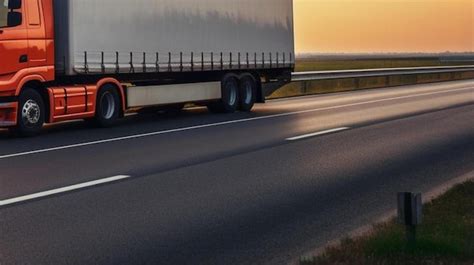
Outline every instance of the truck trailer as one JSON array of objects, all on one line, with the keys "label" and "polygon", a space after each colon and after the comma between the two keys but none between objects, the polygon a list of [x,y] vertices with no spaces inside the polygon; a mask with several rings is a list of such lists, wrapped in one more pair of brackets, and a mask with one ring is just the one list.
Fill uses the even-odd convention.
[{"label": "truck trailer", "polygon": [[264,103],[266,96],[282,85],[290,81],[295,62],[294,49],[293,0],[57,0],[0,0],[0,127],[7,128],[26,136],[37,134],[45,124],[78,119],[90,120],[102,127],[111,126],[128,112],[154,107],[182,108],[186,103],[195,103],[207,106],[210,111],[216,113],[231,113],[237,111],[251,111],[255,103]]}]

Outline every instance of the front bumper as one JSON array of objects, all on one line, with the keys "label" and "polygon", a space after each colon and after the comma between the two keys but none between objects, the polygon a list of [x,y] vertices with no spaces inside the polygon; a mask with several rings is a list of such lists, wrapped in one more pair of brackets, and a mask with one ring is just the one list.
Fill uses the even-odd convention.
[{"label": "front bumper", "polygon": [[9,102],[5,103],[0,103],[0,127],[12,127],[17,125],[17,124],[18,102]]}]

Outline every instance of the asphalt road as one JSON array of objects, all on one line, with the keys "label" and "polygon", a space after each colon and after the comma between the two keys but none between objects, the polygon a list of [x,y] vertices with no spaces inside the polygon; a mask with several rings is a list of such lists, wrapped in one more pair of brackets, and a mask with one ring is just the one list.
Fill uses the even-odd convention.
[{"label": "asphalt road", "polygon": [[[179,115],[159,114],[127,117],[118,127],[107,129],[93,129],[80,122],[72,122],[48,127],[42,136],[26,139],[11,138],[6,131],[0,131],[0,264],[285,264],[300,255],[375,219],[395,207],[395,192],[408,190],[425,192],[449,180],[474,170],[474,81],[460,81],[269,101],[253,112],[228,115],[210,115],[203,108],[190,109]],[[35,199],[34,194],[115,176],[130,176],[121,180]]]}]

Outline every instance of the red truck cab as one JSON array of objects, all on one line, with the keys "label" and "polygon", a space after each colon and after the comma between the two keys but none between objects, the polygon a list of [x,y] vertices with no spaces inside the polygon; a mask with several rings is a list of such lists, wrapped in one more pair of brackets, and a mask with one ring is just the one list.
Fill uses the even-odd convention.
[{"label": "red truck cab", "polygon": [[[11,0],[0,2],[0,127],[16,127],[20,124],[26,127],[38,123],[38,119],[46,117],[39,112],[46,112],[44,95],[33,89],[38,89],[40,84],[54,80],[54,43],[52,13],[52,0]],[[24,98],[27,102],[19,102]],[[30,95],[23,98],[24,94]],[[18,128],[23,130],[28,128]]]}]

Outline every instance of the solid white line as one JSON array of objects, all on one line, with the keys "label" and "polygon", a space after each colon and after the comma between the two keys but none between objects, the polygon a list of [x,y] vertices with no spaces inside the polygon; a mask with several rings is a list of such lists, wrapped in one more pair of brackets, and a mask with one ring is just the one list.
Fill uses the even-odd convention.
[{"label": "solid white line", "polygon": [[412,95],[388,98],[368,101],[321,108],[298,111],[278,114],[251,118],[228,121],[182,128],[154,132],[107,139],[76,144],[62,146],[30,151],[4,155],[0,155],[0,160],[10,158],[43,153],[62,150],[108,143],[154,136],[187,131],[206,128],[220,126],[242,123],[246,122],[290,116],[309,113],[331,110],[364,105],[390,101],[402,99],[406,99],[439,94],[445,94],[465,90],[472,90],[474,87],[467,87],[469,88],[451,89],[453,90],[424,93]]},{"label": "solid white line", "polygon": [[97,180],[84,183],[61,188],[33,194],[9,199],[0,201],[0,207],[6,206],[19,203],[33,200],[50,196],[68,192],[86,188],[103,184],[108,183],[114,182],[130,178],[131,176],[121,175],[118,176]]},{"label": "solid white line", "polygon": [[348,127],[340,127],[342,128],[337,128],[323,131],[312,133],[294,137],[288,138],[287,137],[286,141],[295,141],[309,138],[317,136],[338,132],[351,129]]}]

